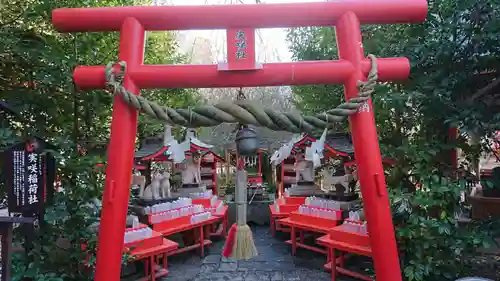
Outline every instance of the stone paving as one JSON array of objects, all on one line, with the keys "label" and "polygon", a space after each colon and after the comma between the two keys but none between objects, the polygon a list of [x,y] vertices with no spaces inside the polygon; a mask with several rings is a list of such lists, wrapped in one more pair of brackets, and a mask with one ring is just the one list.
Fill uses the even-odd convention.
[{"label": "stone paving", "polygon": [[[296,257],[291,256],[291,246],[284,243],[286,234],[279,235],[279,238],[273,238],[269,232],[269,227],[252,227],[254,235],[254,239],[260,255],[248,261],[232,261],[221,257],[224,241],[217,241],[212,245],[204,258],[200,257],[193,252],[171,257],[169,259],[169,276],[160,280],[165,281],[282,281],[303,281],[307,280],[316,281],[324,281],[331,280],[330,274],[322,269],[325,262],[325,256],[304,250],[298,250]],[[349,281],[354,280],[349,278],[339,277],[337,281]]]}]

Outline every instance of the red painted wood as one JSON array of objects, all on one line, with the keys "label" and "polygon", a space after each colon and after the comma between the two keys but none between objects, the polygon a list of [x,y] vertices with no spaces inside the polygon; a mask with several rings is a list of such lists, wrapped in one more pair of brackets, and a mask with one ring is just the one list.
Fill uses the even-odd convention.
[{"label": "red painted wood", "polygon": [[239,29],[228,29],[226,33],[227,35],[227,67],[219,66],[219,70],[222,70],[221,67],[225,70],[251,70],[256,69],[255,46],[255,29],[251,28],[245,28]]},{"label": "red painted wood", "polygon": [[[374,265],[377,276],[380,280],[402,281],[402,279],[392,217],[386,185],[373,109],[371,99],[366,106],[356,114],[349,117],[350,126],[354,148],[358,174],[364,206],[365,214],[368,225],[368,231],[375,261]],[[355,70],[344,85],[345,99],[348,100],[358,95],[358,82],[367,79],[363,73],[361,63],[365,56],[362,41],[359,16],[352,12],[346,12],[339,20],[336,25],[336,32],[339,57],[349,61],[355,66]],[[405,3],[407,1],[399,1]]]},{"label": "red painted wood", "polygon": [[268,4],[224,5],[189,6],[174,6],[170,5],[162,6],[136,7],[90,8],[63,8],[54,10],[52,14],[52,23],[59,32],[110,31],[119,31],[124,20],[130,17],[136,18],[143,25],[146,30],[169,30],[212,29],[245,28],[266,28],[312,26],[334,26],[342,15],[349,11],[354,12],[359,18],[362,24],[422,23],[427,15],[427,2],[423,0],[407,0],[403,1],[395,0],[352,0],[350,1],[339,1],[308,3]]},{"label": "red painted wood", "polygon": [[[219,71],[217,65],[145,65],[133,67],[128,66],[128,73],[133,79],[135,84],[142,89],[167,88],[206,88],[229,87],[247,87],[293,85],[330,84],[343,84],[349,77],[354,70],[353,64],[345,60],[335,61],[307,61],[263,64],[262,69],[251,71]],[[404,80],[408,78],[410,67],[408,59],[404,58],[377,58],[379,81]],[[74,82],[80,89],[101,89],[105,87],[105,66],[78,66],[73,73]],[[370,61],[366,59],[362,61],[362,70],[366,75],[370,68]]]},{"label": "red painted wood", "polygon": [[[130,193],[131,175],[133,164],[136,137],[138,112],[126,104],[120,97],[116,96],[114,100],[111,124],[111,130],[106,171],[105,187],[103,197],[103,204],[99,234],[99,249],[97,253],[95,280],[120,280],[124,233],[126,226],[126,218]],[[121,23],[119,59],[128,63],[129,67],[134,68],[143,63],[144,51],[145,31],[139,22],[131,17]],[[138,95],[140,90],[127,73],[124,78],[124,87],[133,93]],[[74,21],[79,21],[77,16]]]}]

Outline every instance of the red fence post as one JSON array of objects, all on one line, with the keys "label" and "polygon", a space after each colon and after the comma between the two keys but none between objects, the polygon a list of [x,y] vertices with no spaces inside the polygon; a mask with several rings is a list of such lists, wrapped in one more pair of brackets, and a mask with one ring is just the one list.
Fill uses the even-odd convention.
[{"label": "red fence post", "polygon": [[[366,107],[361,107],[359,112],[349,118],[356,160],[358,167],[358,172],[364,204],[364,210],[367,221],[372,250],[376,276],[377,280],[386,281],[401,281],[401,273],[391,211],[385,181],[384,173],[371,100]],[[346,12],[339,20],[336,25],[337,42],[340,59],[349,60],[353,65],[355,70],[345,84],[345,96],[347,100],[357,96],[358,92],[356,84],[358,80],[365,80],[361,67],[361,62],[364,58],[364,53],[359,19],[353,12]]]},{"label": "red fence post", "polygon": [[[95,281],[113,281],[120,280],[124,233],[126,226],[126,217],[127,213],[135,146],[138,113],[135,109],[129,106],[119,97],[115,96],[114,101],[111,125],[111,132],[106,173],[105,188],[103,198],[103,203],[99,233],[99,242],[95,277]],[[123,23],[120,33],[120,45],[119,60],[127,62],[127,69],[133,69],[143,63],[145,31],[141,24],[135,18],[126,18]],[[130,76],[126,73],[124,77],[124,87],[131,92],[138,95],[140,91],[135,85]]]}]

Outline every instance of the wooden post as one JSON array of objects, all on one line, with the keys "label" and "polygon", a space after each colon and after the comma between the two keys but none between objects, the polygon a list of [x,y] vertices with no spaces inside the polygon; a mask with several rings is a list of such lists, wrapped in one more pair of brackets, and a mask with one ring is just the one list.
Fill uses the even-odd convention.
[{"label": "wooden post", "polygon": [[11,276],[11,267],[12,245],[12,232],[13,228],[12,223],[0,223],[0,229],[2,237],[1,238],[1,243],[2,249],[1,253],[2,261],[2,274],[1,281],[9,281]]},{"label": "wooden post", "polygon": [[21,224],[33,224],[34,220],[33,218],[23,217],[0,217],[0,232],[2,236],[1,239],[1,244],[2,272],[1,281],[11,281],[11,263],[12,251],[13,225],[14,223]]},{"label": "wooden post", "polygon": [[231,156],[228,149],[226,147],[225,151],[226,165],[225,164],[226,170],[225,169],[226,175],[226,185],[227,187],[230,183],[230,172],[231,160]]},{"label": "wooden post", "polygon": [[[33,248],[33,241],[35,238],[35,232],[33,224],[31,224],[31,225],[27,223],[20,226],[24,237],[25,238],[24,245],[23,244],[26,253],[29,253]],[[23,211],[22,214],[22,218],[33,218],[33,215],[34,216],[32,211]]]}]

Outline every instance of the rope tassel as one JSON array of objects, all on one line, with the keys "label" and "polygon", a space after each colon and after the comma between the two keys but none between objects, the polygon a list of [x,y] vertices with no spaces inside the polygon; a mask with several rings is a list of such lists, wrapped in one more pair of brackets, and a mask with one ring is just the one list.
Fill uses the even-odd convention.
[{"label": "rope tassel", "polygon": [[256,247],[254,243],[253,236],[251,229],[247,224],[246,220],[247,210],[247,173],[244,169],[245,163],[243,158],[239,158],[238,161],[236,177],[235,199],[237,219],[237,223],[233,224],[229,232],[223,252],[223,256],[237,260],[246,260],[258,255]]},{"label": "rope tassel", "polygon": [[341,104],[335,108],[315,116],[303,116],[299,114],[290,112],[278,112],[271,108],[265,108],[260,104],[256,104],[246,100],[238,100],[234,102],[224,102],[213,105],[207,105],[195,107],[188,109],[174,109],[165,107],[129,92],[123,86],[123,77],[126,71],[126,62],[120,62],[120,71],[116,74],[112,63],[107,64],[105,72],[107,85],[115,95],[119,95],[126,103],[140,111],[167,124],[178,125],[191,128],[200,127],[210,127],[225,123],[236,123],[266,127],[275,131],[286,131],[294,133],[311,132],[315,129],[324,129],[331,122],[338,122],[357,112],[362,105],[369,100],[375,88],[378,77],[377,72],[377,65],[375,56],[369,55],[372,65],[366,82],[358,81],[359,92],[357,97],[351,99],[347,102]]}]

